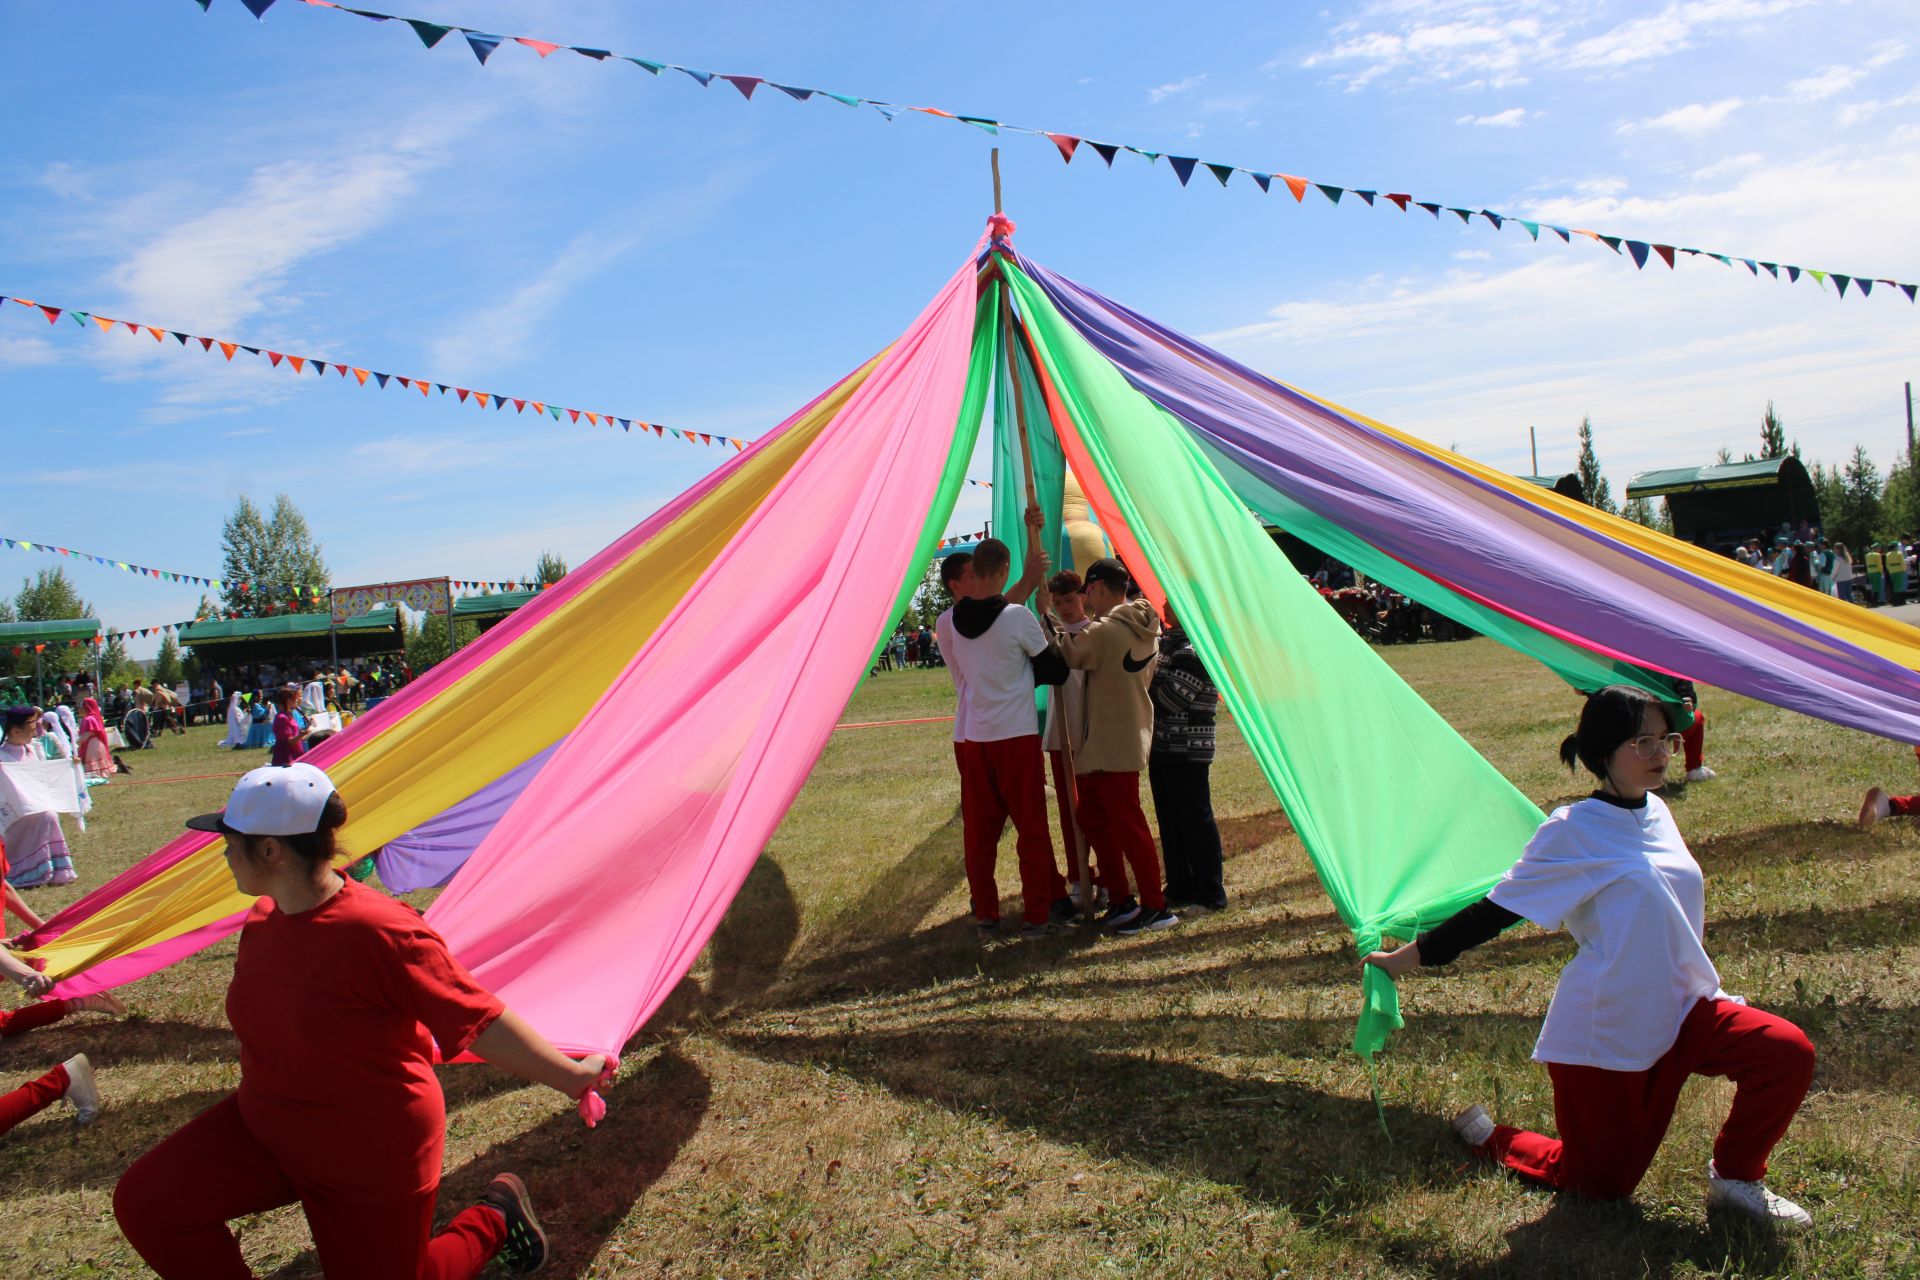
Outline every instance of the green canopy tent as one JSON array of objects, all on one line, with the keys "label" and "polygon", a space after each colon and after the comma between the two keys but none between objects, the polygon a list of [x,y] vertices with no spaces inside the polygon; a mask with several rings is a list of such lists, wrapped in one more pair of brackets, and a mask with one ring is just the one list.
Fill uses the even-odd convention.
[{"label": "green canopy tent", "polygon": [[1757,535],[1769,544],[1781,523],[1796,528],[1801,520],[1817,527],[1821,520],[1817,497],[1809,474],[1799,459],[1790,457],[1645,472],[1632,477],[1626,491],[1627,498],[1666,498],[1676,538],[1721,551]]},{"label": "green canopy tent", "polygon": [[[324,662],[330,657],[328,612],[241,619],[206,619],[179,629],[178,642],[193,649],[199,660],[229,666],[271,662],[282,665],[290,661]],[[340,658],[359,658],[377,654],[398,653],[404,648],[404,628],[399,612],[387,606],[334,627]]]},{"label": "green canopy tent", "polygon": [[541,593],[537,590],[526,590],[462,597],[454,601],[452,611],[454,621],[474,621],[480,631],[484,632],[534,599]]},{"label": "green canopy tent", "polygon": [[[97,663],[98,649],[88,643],[101,634],[101,624],[96,618],[77,619],[28,621],[0,624],[0,650],[22,661],[30,651],[33,655],[33,695],[36,703],[44,699],[44,647],[55,646],[62,653],[86,654],[82,667]],[[81,643],[81,649],[73,648],[76,641]],[[56,662],[55,669],[66,669]]]}]

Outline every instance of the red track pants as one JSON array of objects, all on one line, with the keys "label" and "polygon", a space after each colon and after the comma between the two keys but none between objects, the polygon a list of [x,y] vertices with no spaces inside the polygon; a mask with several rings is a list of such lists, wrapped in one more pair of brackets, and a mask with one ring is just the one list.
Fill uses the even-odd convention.
[{"label": "red track pants", "polygon": [[1000,918],[999,896],[995,875],[999,840],[1009,818],[1015,826],[1025,922],[1032,924],[1046,924],[1051,904],[1067,894],[1054,858],[1047,818],[1039,736],[1034,734],[992,742],[958,742],[955,748],[962,779],[961,792],[965,867],[975,919],[989,922]]},{"label": "red track pants", "polygon": [[1498,1125],[1483,1150],[1521,1174],[1550,1186],[1601,1199],[1629,1197],[1648,1169],[1669,1125],[1682,1086],[1689,1075],[1719,1076],[1736,1082],[1733,1106],[1714,1144],[1714,1162],[1720,1177],[1756,1181],[1765,1175],[1769,1153],[1785,1133],[1811,1083],[1815,1049],[1800,1029],[1778,1016],[1727,1000],[1701,1000],[1687,1017],[1672,1048],[1649,1069],[1635,1073],[1549,1063],[1559,1139]]},{"label": "red track pants", "polygon": [[71,1012],[72,1007],[69,1001],[61,999],[33,1003],[10,1011],[0,1011],[0,1038],[14,1038],[37,1028],[60,1021]]},{"label": "red track pants", "polygon": [[326,1275],[368,1280],[460,1280],[478,1275],[506,1240],[503,1215],[491,1207],[474,1205],[456,1215],[442,1234],[431,1235],[436,1189],[408,1196],[349,1202],[297,1186],[245,1127],[236,1098],[229,1096],[161,1143],[127,1170],[114,1191],[114,1212],[125,1237],[163,1280],[252,1280],[253,1274],[226,1222],[299,1201],[308,1220],[322,1272]]},{"label": "red track pants", "polygon": [[1707,719],[1705,711],[1696,704],[1694,721],[1691,727],[1682,734],[1685,768],[1690,772],[1702,767],[1704,762],[1704,730]]},{"label": "red track pants", "polygon": [[61,1098],[68,1088],[69,1078],[64,1065],[57,1065],[42,1076],[0,1096],[0,1134],[3,1134]]},{"label": "red track pants", "polygon": [[1140,774],[1136,772],[1091,772],[1078,775],[1079,820],[1103,873],[1111,901],[1116,903],[1133,893],[1128,884],[1128,868],[1137,887],[1139,904],[1149,910],[1163,909],[1165,902],[1158,851],[1140,801]]},{"label": "red track pants", "polygon": [[[1077,846],[1075,820],[1069,808],[1069,795],[1075,796],[1077,806],[1077,790],[1070,790],[1078,781],[1067,771],[1064,751],[1050,749],[1047,754],[1057,799],[1060,832],[1064,846],[1067,869],[1066,879],[1071,883],[1078,883],[1080,872],[1080,851]],[[1091,875],[1091,883],[1100,889],[1112,890],[1104,862],[1095,857]],[[1084,840],[1084,829],[1080,834]]]},{"label": "red track pants", "polygon": [[1907,796],[1888,796],[1890,814],[1897,816],[1913,816],[1920,813],[1920,795],[1911,795]]}]

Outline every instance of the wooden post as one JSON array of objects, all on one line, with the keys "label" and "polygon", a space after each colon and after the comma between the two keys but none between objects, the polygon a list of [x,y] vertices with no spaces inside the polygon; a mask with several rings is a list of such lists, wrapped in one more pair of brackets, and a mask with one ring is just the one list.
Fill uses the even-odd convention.
[{"label": "wooden post", "polygon": [[[1022,457],[1027,503],[1030,508],[1038,508],[1037,490],[1016,347],[1010,284],[1004,269],[1001,273],[999,309],[1001,331]],[[1078,817],[1071,729],[1064,720],[1063,684],[1052,697],[1062,720],[1062,754],[1069,786],[1056,798],[1073,831],[1073,849],[1079,868],[1081,920],[1091,922],[1095,916],[1088,852]],[[998,147],[991,150],[995,214],[1003,213]],[[1051,595],[1044,577],[1035,592],[1042,619],[1051,615]]]}]

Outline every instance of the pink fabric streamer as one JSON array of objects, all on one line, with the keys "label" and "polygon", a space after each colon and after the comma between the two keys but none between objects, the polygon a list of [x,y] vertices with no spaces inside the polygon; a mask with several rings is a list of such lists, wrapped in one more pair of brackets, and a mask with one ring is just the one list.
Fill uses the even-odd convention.
[{"label": "pink fabric streamer", "polygon": [[972,255],[662,624],[594,710],[566,740],[426,915],[477,978],[563,1051],[617,1053],[687,972],[801,786],[866,670],[867,654],[889,618],[951,446],[968,371],[976,293]]}]

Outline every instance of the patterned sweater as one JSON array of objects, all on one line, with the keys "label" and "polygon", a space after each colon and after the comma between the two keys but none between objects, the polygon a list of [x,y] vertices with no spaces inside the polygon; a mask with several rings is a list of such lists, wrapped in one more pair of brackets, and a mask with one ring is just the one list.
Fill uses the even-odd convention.
[{"label": "patterned sweater", "polygon": [[1165,630],[1160,639],[1160,656],[1149,691],[1155,712],[1151,758],[1172,762],[1211,763],[1215,753],[1215,718],[1220,694],[1182,629]]}]

